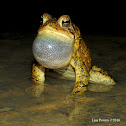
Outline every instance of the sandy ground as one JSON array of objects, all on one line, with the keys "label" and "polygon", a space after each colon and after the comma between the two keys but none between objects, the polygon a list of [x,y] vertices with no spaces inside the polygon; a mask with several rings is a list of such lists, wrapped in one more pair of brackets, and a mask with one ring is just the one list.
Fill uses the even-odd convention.
[{"label": "sandy ground", "polygon": [[1,39],[0,40],[0,126],[86,126],[90,125],[105,126],[121,126],[126,125],[126,99],[125,101],[126,93],[126,37],[98,36],[84,36],[85,41],[90,49],[92,57],[92,63],[97,65],[108,71],[110,75],[114,78],[117,83],[111,91],[102,93],[97,93],[88,91],[81,96],[75,96],[69,95],[74,85],[74,81],[69,80],[61,79],[57,77],[46,76],[45,90],[39,98],[35,98],[29,95],[25,91],[25,89],[33,85],[33,82],[31,80],[31,67],[34,60],[31,49],[32,43],[34,39],[35,35],[29,33],[29,34],[6,33],[4,34],[0,34]]}]

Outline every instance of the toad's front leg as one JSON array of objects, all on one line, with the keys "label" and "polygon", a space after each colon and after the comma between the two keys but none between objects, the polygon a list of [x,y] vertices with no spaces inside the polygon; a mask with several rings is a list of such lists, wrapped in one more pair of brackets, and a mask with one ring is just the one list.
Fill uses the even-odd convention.
[{"label": "toad's front leg", "polygon": [[87,70],[85,65],[83,63],[81,59],[82,58],[77,58],[79,59],[75,58],[75,60],[73,57],[70,63],[74,68],[75,69],[76,77],[76,81],[75,86],[72,92],[72,94],[76,94],[80,95],[84,93],[86,90],[87,92],[87,87],[89,79],[89,74]]},{"label": "toad's front leg", "polygon": [[44,89],[45,74],[45,68],[42,66],[38,64],[36,65],[37,64],[33,64],[32,69],[32,81],[36,84],[31,87],[25,90],[29,93],[30,93],[35,97],[39,97],[43,91]]}]

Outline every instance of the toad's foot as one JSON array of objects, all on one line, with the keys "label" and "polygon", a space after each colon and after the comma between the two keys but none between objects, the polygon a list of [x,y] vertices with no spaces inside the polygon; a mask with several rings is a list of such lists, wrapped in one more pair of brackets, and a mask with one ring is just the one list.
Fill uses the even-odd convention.
[{"label": "toad's foot", "polygon": [[31,87],[26,89],[26,91],[28,94],[33,96],[34,97],[39,97],[43,91],[44,89],[44,84],[39,84],[41,85],[34,85]]},{"label": "toad's foot", "polygon": [[107,72],[100,68],[96,66],[93,66],[89,73],[90,76],[89,81],[92,83],[102,84],[107,85],[114,85],[117,83],[113,80],[114,79],[110,77]]},{"label": "toad's foot", "polygon": [[75,94],[80,95],[84,93],[86,90],[87,92],[87,85],[82,84],[82,82],[77,82],[79,83],[75,84],[75,86],[71,94]]},{"label": "toad's foot", "polygon": [[37,97],[39,97],[43,91],[44,89],[45,74],[45,68],[42,66],[38,64],[36,64],[34,63],[32,67],[32,81],[36,84],[31,87],[27,89],[26,88],[26,92],[29,94],[32,94],[32,96]]}]

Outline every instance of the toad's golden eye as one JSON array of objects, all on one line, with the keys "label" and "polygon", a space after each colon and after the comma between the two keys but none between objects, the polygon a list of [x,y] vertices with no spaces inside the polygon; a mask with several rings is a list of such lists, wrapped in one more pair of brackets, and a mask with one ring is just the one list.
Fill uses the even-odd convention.
[{"label": "toad's golden eye", "polygon": [[68,20],[64,21],[62,21],[62,27],[69,27],[70,23],[70,20],[66,21]]},{"label": "toad's golden eye", "polygon": [[58,23],[61,27],[66,28],[68,28],[70,25],[71,21],[69,15],[65,15],[61,16],[58,20]]},{"label": "toad's golden eye", "polygon": [[40,17],[44,20],[43,21],[42,20],[43,24],[49,20],[53,18],[52,17],[50,14],[46,13],[45,13]]}]

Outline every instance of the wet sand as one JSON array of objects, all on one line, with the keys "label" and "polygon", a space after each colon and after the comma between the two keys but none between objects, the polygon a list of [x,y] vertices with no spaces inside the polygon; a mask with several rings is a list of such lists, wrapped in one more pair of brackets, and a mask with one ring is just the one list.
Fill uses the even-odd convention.
[{"label": "wet sand", "polygon": [[111,91],[107,92],[94,92],[88,91],[84,94],[80,96],[76,96],[70,95],[74,85],[74,81],[70,80],[62,79],[58,77],[50,76],[46,76],[45,89],[41,96],[39,98],[35,98],[25,92],[25,89],[33,85],[33,83],[31,80],[31,67],[34,60],[31,49],[32,43],[34,39],[35,35],[29,33],[29,34],[6,33],[4,34],[0,34],[1,39],[0,40],[0,99],[0,126],[56,126],[86,126],[90,125],[105,126],[107,125],[112,126],[121,126],[126,125],[126,99],[125,101],[126,93],[126,37],[98,36],[83,36],[86,43],[90,49],[92,57],[92,65],[96,65],[108,71],[110,75],[114,78],[117,83]]}]

